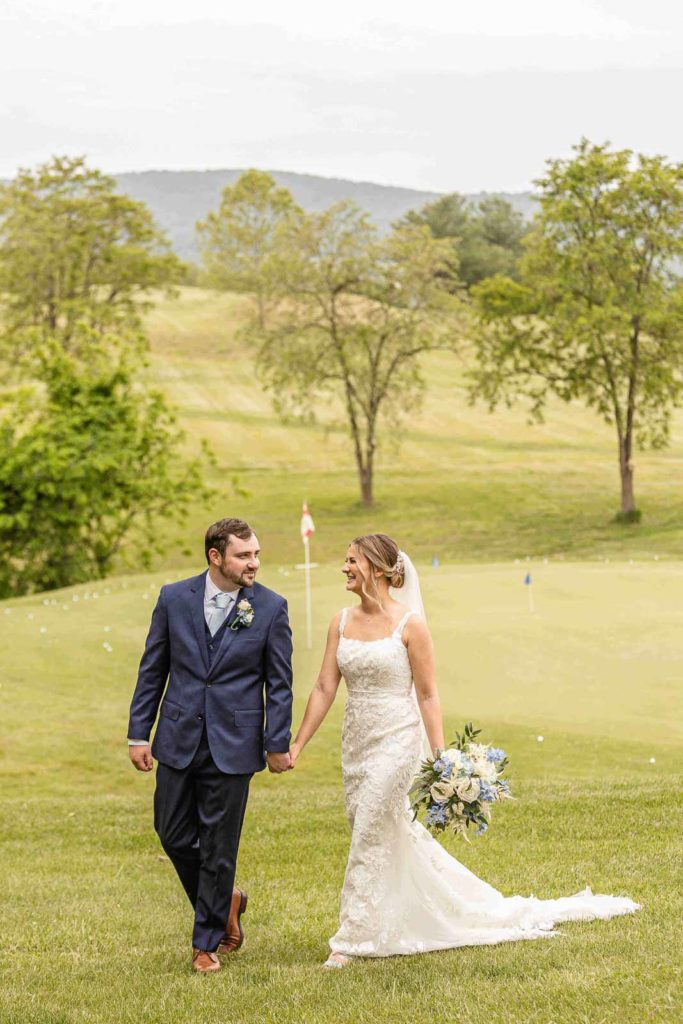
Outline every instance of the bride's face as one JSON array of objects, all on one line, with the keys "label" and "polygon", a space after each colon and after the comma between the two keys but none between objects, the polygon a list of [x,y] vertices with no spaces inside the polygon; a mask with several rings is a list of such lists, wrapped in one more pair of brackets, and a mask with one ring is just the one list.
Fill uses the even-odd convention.
[{"label": "bride's face", "polygon": [[370,565],[366,557],[352,544],[348,549],[345,562],[342,571],[347,580],[346,587],[347,592],[351,592],[361,596],[363,592],[363,587],[364,581],[369,581],[369,577],[371,569]]}]

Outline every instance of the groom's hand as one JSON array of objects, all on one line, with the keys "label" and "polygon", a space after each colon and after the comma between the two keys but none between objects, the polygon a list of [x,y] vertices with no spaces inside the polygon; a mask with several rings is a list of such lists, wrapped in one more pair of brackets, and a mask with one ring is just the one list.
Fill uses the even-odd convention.
[{"label": "groom's hand", "polygon": [[266,756],[269,772],[278,774],[285,772],[290,769],[291,763],[289,753],[274,753],[268,752]]},{"label": "groom's hand", "polygon": [[148,772],[153,770],[153,759],[150,744],[143,745],[131,745],[128,747],[130,760],[138,771]]}]

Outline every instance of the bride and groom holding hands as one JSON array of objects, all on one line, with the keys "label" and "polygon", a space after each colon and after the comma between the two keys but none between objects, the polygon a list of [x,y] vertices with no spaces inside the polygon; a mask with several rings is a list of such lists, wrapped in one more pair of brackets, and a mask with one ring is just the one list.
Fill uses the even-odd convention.
[{"label": "bride and groom holding hands", "polygon": [[[379,957],[558,935],[553,926],[563,921],[602,918],[633,912],[639,906],[628,898],[593,894],[588,888],[573,896],[547,900],[519,896],[505,897],[454,858],[414,819],[406,796],[422,757],[445,746],[430,633],[424,616],[417,573],[409,557],[385,534],[357,537],[348,548],[343,567],[347,594],[357,599],[332,618],[320,670],[295,739],[291,743],[292,693],[292,641],[285,598],[256,582],[261,553],[255,532],[241,519],[223,519],[208,528],[204,544],[208,569],[197,576],[162,587],[155,607],[131,705],[128,735],[130,759],[139,771],[151,771],[157,759],[154,827],[189,899],[193,910],[192,968],[201,973],[221,970],[220,954],[233,954],[243,943],[242,917],[248,896],[234,884],[239,843],[252,775],[267,766],[274,774],[292,770],[333,703],[343,676],[347,690],[342,737],[342,774],[352,842],[341,894],[340,922],[324,967],[342,969],[358,957]],[[148,741],[156,719],[153,745]]]}]

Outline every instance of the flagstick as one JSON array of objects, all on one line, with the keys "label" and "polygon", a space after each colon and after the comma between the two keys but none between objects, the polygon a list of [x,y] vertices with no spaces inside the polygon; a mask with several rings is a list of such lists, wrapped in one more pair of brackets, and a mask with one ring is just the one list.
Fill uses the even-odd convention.
[{"label": "flagstick", "polygon": [[305,575],[306,605],[307,648],[308,650],[312,650],[312,610],[311,587],[310,562],[310,551],[309,536],[304,536],[303,540],[305,552],[305,559],[304,563]]}]

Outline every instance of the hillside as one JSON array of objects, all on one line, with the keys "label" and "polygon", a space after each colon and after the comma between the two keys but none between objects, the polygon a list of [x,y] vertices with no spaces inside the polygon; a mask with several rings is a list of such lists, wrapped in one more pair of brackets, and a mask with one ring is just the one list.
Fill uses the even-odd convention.
[{"label": "hillside", "polygon": [[[281,424],[260,386],[252,353],[236,337],[245,299],[188,288],[176,300],[165,300],[149,315],[153,376],[176,404],[191,450],[204,437],[218,457],[219,469],[212,477],[219,493],[211,506],[196,509],[188,526],[169,525],[169,536],[158,554],[163,566],[195,565],[195,553],[183,555],[178,547],[196,546],[206,523],[234,511],[253,518],[272,557],[285,566],[301,559],[298,525],[302,500],[309,500],[318,529],[312,546],[316,560],[339,563],[350,537],[374,529],[392,533],[419,558],[477,562],[569,558],[654,560],[683,556],[683,516],[679,483],[683,466],[683,415],[676,416],[669,450],[636,453],[636,495],[645,517],[638,527],[620,527],[611,520],[618,507],[618,477],[613,430],[579,405],[552,404],[544,426],[529,425],[523,406],[490,414],[481,406],[469,407],[464,389],[465,364],[448,353],[434,354],[423,363],[427,387],[423,408],[404,423],[402,432],[385,430],[377,466],[377,505],[371,512],[360,505],[351,447],[338,410],[331,404],[321,411],[318,424]],[[248,494],[238,495],[233,480]]]},{"label": "hillside", "polygon": [[[233,183],[243,173],[241,169],[201,171],[172,171],[156,170],[120,174],[116,176],[119,187],[134,198],[144,201],[150,208],[161,227],[166,231],[177,254],[184,259],[195,260],[197,255],[194,224],[218,205],[221,193],[226,184]],[[417,208],[438,197],[438,193],[281,171],[271,171],[277,182],[291,191],[297,203],[309,211],[320,210],[341,199],[352,199],[368,211],[383,231],[409,210]],[[501,194],[526,216],[530,215],[533,203],[529,192],[514,194]],[[467,197],[473,202],[482,199],[483,193]]]}]

